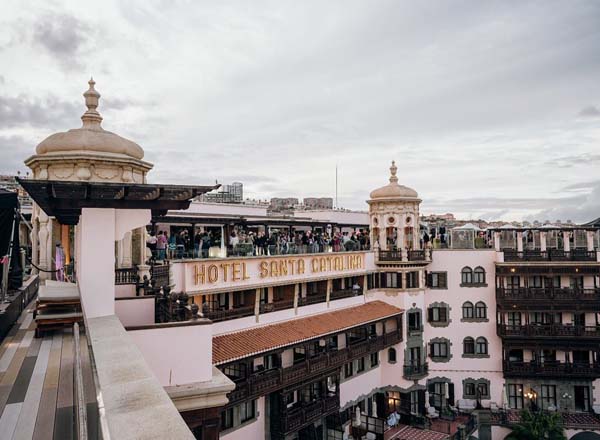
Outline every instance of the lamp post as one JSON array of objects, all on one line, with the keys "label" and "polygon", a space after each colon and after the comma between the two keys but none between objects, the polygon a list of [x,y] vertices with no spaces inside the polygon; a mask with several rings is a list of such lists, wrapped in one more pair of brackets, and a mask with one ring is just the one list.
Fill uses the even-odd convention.
[{"label": "lamp post", "polygon": [[532,411],[537,411],[537,394],[535,390],[531,389],[529,391],[525,393],[525,397],[529,400],[530,403],[530,407]]}]

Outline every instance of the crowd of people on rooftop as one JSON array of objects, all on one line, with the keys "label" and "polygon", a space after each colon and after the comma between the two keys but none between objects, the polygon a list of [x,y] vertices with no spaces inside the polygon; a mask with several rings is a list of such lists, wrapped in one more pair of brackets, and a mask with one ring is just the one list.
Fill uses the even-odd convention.
[{"label": "crowd of people on rooftop", "polygon": [[[239,227],[233,230],[226,236],[225,247],[229,256],[248,256],[277,255],[366,250],[370,249],[369,233],[365,230],[353,231],[291,231],[274,229],[267,232],[246,230]],[[170,235],[165,231],[159,230],[157,234],[153,231],[148,235],[146,243],[154,260],[163,260],[169,258],[209,258],[210,248],[221,247],[221,236],[220,232],[206,231],[198,232],[192,236],[187,228],[178,232]]]}]

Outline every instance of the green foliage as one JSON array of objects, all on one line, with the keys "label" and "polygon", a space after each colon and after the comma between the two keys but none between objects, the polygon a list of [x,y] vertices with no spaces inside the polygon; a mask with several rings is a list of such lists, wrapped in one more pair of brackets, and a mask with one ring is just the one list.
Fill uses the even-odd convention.
[{"label": "green foliage", "polygon": [[539,440],[543,439],[550,440],[565,440],[567,439],[562,426],[562,420],[560,414],[547,412],[537,412],[533,413],[527,410],[521,411],[521,422],[514,426],[511,434],[504,439],[507,440]]}]

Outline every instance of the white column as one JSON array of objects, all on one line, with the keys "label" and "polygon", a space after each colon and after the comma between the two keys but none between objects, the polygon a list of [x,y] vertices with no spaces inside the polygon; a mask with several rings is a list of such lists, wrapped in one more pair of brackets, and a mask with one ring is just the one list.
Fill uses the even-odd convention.
[{"label": "white column", "polygon": [[547,232],[545,231],[540,231],[540,248],[541,252],[545,252],[547,249]]},{"label": "white column", "polygon": [[132,267],[132,232],[127,232],[122,240],[118,241],[118,268],[128,268]]},{"label": "white column", "polygon": [[587,250],[590,252],[594,250],[594,231],[586,231]]},{"label": "white column", "polygon": [[[39,250],[38,257],[38,265],[41,269],[45,270],[49,270],[51,266],[50,261],[52,260],[48,260],[49,234],[48,229],[48,224],[50,220],[46,213],[39,209],[39,219],[38,242],[39,240],[38,249]],[[50,274],[42,271],[40,274],[40,279],[47,279],[51,278]]]},{"label": "white column", "polygon": [[565,253],[570,251],[569,231],[563,231],[563,243]]},{"label": "white column", "polygon": [[297,316],[298,313],[298,303],[300,292],[300,284],[296,283],[294,285],[294,311]]},{"label": "white column", "polygon": [[405,239],[404,235],[404,231],[403,227],[397,227],[396,230],[397,239],[396,241],[398,249],[404,249],[405,247],[405,242],[404,244]]},{"label": "white column", "polygon": [[221,242],[220,251],[221,257],[224,258],[226,257],[225,238],[224,231],[224,227],[225,226],[221,225],[221,239],[220,244]]},{"label": "white column", "polygon": [[521,231],[517,231],[517,250],[518,252],[522,252],[523,250],[523,232]]},{"label": "white column", "polygon": [[379,230],[379,246],[380,250],[388,250],[387,243],[386,232],[386,228],[384,227],[380,227]]},{"label": "white column", "polygon": [[331,293],[332,291],[332,279],[328,279],[327,281],[326,288],[326,302],[328,308],[329,306]]},{"label": "white column", "polygon": [[[39,248],[38,244],[39,236],[39,230],[38,221],[37,217],[33,217],[32,224],[32,230],[30,235],[32,246],[31,258],[34,265],[39,265]],[[32,267],[32,273],[37,275],[38,270],[34,267]],[[34,210],[35,213],[35,207]]]},{"label": "white column", "polygon": [[101,316],[114,315],[115,311],[114,305],[115,301],[115,253],[114,249],[115,237],[115,209],[83,208],[77,230],[80,253],[78,260],[80,269],[78,275],[83,309],[88,319]]},{"label": "white column", "polygon": [[502,234],[498,231],[494,231],[494,245],[495,249],[497,252],[501,251],[500,236]]}]

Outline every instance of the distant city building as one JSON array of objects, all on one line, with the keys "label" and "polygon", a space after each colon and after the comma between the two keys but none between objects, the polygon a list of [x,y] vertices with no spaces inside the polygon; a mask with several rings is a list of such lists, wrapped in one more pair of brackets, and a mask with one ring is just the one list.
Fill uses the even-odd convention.
[{"label": "distant city building", "polygon": [[305,209],[333,209],[333,198],[327,197],[316,198],[316,197],[303,198],[303,202]]},{"label": "distant city building", "polygon": [[215,203],[243,203],[243,184],[240,182],[235,182],[229,185],[222,185],[217,191],[205,194],[200,196],[200,200],[204,202]]},{"label": "distant city building", "polygon": [[270,198],[270,209],[273,211],[280,211],[293,208],[299,205],[299,201],[298,198],[293,198]]}]

